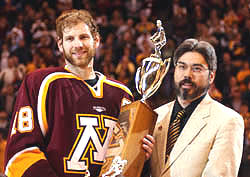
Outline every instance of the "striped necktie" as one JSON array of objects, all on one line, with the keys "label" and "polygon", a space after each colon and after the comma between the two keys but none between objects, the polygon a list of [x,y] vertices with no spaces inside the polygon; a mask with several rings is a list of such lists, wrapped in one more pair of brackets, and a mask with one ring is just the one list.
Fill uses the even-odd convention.
[{"label": "striped necktie", "polygon": [[184,116],[185,114],[184,110],[182,110],[178,112],[175,119],[174,120],[170,125],[169,127],[167,141],[166,157],[166,161],[167,161],[167,157],[168,158],[171,151],[180,134],[180,130],[181,120]]}]

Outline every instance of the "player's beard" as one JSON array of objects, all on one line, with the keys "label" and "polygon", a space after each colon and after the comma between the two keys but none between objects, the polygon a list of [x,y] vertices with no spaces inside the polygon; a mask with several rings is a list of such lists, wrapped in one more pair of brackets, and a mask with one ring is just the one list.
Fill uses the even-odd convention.
[{"label": "player's beard", "polygon": [[[187,79],[189,78],[185,79],[179,82],[180,83],[175,82],[175,86],[177,97],[178,95],[181,99],[186,100],[192,100],[196,98],[197,98],[205,93],[206,93],[209,88],[210,84],[209,85],[209,80],[206,85],[202,86],[198,86],[198,85],[191,81],[191,79]],[[182,89],[182,85],[185,83],[192,84],[192,88],[191,89],[183,88]]]},{"label": "player's beard", "polygon": [[95,50],[91,48],[91,49],[86,50],[86,52],[79,56],[74,56],[74,55],[73,53],[77,52],[75,53],[82,52],[80,51],[84,49],[78,49],[78,52],[76,48],[75,50],[68,52],[67,53],[63,47],[63,52],[66,60],[70,63],[75,66],[82,67],[86,67],[90,64],[92,60],[95,55]]}]

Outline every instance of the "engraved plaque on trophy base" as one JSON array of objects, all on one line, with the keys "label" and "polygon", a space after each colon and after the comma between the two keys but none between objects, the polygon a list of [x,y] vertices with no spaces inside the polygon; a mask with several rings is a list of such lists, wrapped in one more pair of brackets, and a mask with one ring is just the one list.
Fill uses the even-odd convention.
[{"label": "engraved plaque on trophy base", "polygon": [[118,174],[125,177],[140,177],[141,173],[146,157],[145,152],[142,148],[142,140],[146,134],[150,134],[152,135],[156,122],[158,116],[156,112],[151,109],[148,105],[139,100],[132,103],[128,105],[122,107],[118,122],[115,128],[114,127],[113,135],[111,139],[109,147],[107,151],[106,158],[100,174],[101,176],[110,177],[117,176],[114,174]]}]

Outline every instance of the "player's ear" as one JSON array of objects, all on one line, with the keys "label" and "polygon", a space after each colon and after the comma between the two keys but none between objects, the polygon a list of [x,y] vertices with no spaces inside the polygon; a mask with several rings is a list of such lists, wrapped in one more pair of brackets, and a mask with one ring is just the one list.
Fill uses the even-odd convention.
[{"label": "player's ear", "polygon": [[95,42],[95,48],[98,48],[100,44],[100,35],[96,35],[94,38]]},{"label": "player's ear", "polygon": [[63,48],[62,43],[63,43],[62,38],[59,38],[58,36],[57,41],[57,45],[60,52],[63,52]]}]

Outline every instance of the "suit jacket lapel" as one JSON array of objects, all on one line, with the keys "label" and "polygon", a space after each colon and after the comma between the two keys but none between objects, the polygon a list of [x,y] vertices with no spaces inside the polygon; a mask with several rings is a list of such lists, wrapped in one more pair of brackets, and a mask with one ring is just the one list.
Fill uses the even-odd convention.
[{"label": "suit jacket lapel", "polygon": [[[156,146],[157,150],[160,168],[163,169],[165,166],[165,156],[166,152],[167,136],[170,119],[172,112],[174,104],[174,102],[173,102],[169,104],[171,105],[167,105],[159,110],[156,110],[156,111],[159,115],[158,119],[159,123],[157,127],[159,129],[156,131],[161,132],[158,134],[160,134],[157,141],[159,142],[160,146]],[[163,115],[165,116],[162,116]]]},{"label": "suit jacket lapel", "polygon": [[193,112],[185,126],[176,142],[176,143],[170,155],[170,157],[163,171],[163,173],[173,164],[185,149],[195,138],[199,133],[205,126],[206,125],[206,121],[205,118],[209,117],[210,111],[210,106],[208,105],[211,99],[208,94],[206,96]]}]

